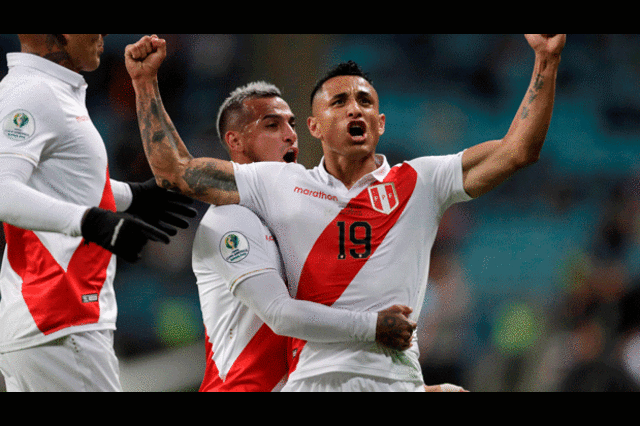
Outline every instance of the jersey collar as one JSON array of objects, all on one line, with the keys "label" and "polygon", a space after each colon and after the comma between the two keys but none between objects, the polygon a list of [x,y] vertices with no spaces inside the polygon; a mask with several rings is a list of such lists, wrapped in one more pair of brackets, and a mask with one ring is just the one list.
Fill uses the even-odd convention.
[{"label": "jersey collar", "polygon": [[14,67],[27,67],[36,69],[53,77],[63,81],[76,88],[81,88],[82,86],[86,86],[86,81],[82,75],[46,59],[33,54],[19,52],[7,53],[7,64],[9,68]]},{"label": "jersey collar", "polygon": [[[366,187],[375,181],[382,182],[389,172],[391,170],[385,155],[380,154],[375,155],[376,164],[378,168],[370,173],[362,177],[353,187]],[[328,173],[325,166],[325,157],[323,156],[318,167],[321,177],[328,185],[335,186],[338,182],[342,183],[338,179]]]}]

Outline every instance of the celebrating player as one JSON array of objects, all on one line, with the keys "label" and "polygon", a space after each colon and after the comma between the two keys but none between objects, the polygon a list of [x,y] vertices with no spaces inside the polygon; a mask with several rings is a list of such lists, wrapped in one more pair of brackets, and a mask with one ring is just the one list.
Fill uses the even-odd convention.
[{"label": "celebrating player", "polygon": [[[201,391],[270,391],[280,388],[288,370],[286,357],[288,336],[319,342],[379,342],[401,350],[410,347],[412,331],[417,324],[404,317],[412,311],[406,307],[394,306],[378,314],[371,312],[356,312],[293,299],[289,295],[276,241],[267,227],[254,213],[242,206],[228,205],[209,208],[198,227],[193,248],[193,269],[196,276],[206,333],[207,364]],[[244,164],[260,161],[296,162],[298,150],[294,116],[277,87],[264,82],[255,82],[235,89],[219,109],[217,124],[219,137],[234,162]]]},{"label": "celebrating player", "polygon": [[169,237],[189,225],[181,216],[193,217],[197,212],[186,205],[192,200],[159,187],[153,181],[129,184],[110,180],[104,143],[90,119],[85,105],[86,83],[80,72],[93,71],[99,67],[105,34],[20,34],[21,52],[7,54],[9,73],[0,83],[0,195],[0,215],[7,243],[0,273],[0,368],[9,391],[121,391],[117,358],[112,347],[117,311],[113,282],[116,266],[114,253],[129,261],[136,261],[148,240],[169,243]]},{"label": "celebrating player", "polygon": [[[326,75],[314,88],[311,97],[312,115],[307,121],[310,133],[321,141],[324,155],[320,165],[311,170],[284,163],[237,164],[210,158],[192,158],[163,107],[157,83],[157,72],[166,55],[165,41],[155,37],[146,37],[125,51],[127,66],[133,82],[144,149],[159,184],[212,204],[241,204],[258,214],[270,228],[281,247],[290,289],[297,299],[312,301],[339,308],[374,312],[399,303],[413,308],[413,317],[417,318],[426,287],[430,253],[440,218],[450,205],[485,194],[519,170],[537,161],[550,123],[561,51],[565,43],[565,35],[529,35],[524,36],[536,54],[530,85],[506,135],[502,139],[485,142],[454,155],[423,157],[390,167],[383,155],[375,154],[376,146],[385,129],[385,116],[380,113],[378,95],[369,78],[352,62],[340,65]],[[367,342],[325,343],[298,341],[291,347],[291,372],[284,390],[312,391],[371,390],[425,391],[415,343],[407,351],[398,351]]]}]

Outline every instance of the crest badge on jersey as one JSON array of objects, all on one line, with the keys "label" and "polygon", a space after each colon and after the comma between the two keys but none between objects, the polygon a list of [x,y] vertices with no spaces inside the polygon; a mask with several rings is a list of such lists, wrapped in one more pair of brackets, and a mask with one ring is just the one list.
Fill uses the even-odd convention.
[{"label": "crest badge on jersey", "polygon": [[236,231],[232,231],[223,235],[220,242],[220,251],[224,260],[230,263],[235,263],[240,261],[247,257],[249,253],[249,243],[246,237],[242,234]]},{"label": "crest badge on jersey", "polygon": [[35,132],[35,121],[32,115],[28,111],[22,110],[16,110],[6,116],[2,122],[2,130],[4,135],[11,140],[16,141],[24,141],[31,137]]},{"label": "crest badge on jersey", "polygon": [[387,182],[381,184],[373,185],[368,188],[371,204],[374,210],[386,214],[390,214],[399,204],[398,198],[395,186],[393,182]]}]

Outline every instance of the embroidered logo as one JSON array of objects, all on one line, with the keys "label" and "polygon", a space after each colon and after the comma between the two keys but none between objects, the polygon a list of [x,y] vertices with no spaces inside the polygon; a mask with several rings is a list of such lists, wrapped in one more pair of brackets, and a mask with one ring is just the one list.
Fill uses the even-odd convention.
[{"label": "embroidered logo", "polygon": [[240,261],[247,257],[249,253],[249,244],[247,238],[242,234],[235,231],[226,233],[222,238],[219,245],[221,254],[224,260],[230,263],[235,263]]},{"label": "embroidered logo", "polygon": [[13,141],[25,141],[35,133],[35,121],[32,115],[28,111],[22,110],[16,110],[7,115],[2,122],[2,131],[6,137]]},{"label": "embroidered logo", "polygon": [[368,187],[369,196],[373,209],[377,211],[389,215],[399,204],[396,189],[393,181],[375,185]]}]

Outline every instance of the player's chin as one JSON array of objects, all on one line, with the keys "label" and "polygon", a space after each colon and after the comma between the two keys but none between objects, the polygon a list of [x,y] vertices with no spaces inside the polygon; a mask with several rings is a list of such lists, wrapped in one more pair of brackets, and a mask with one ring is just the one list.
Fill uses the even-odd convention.
[{"label": "player's chin", "polygon": [[354,139],[349,139],[348,144],[351,150],[358,152],[365,152],[374,151],[376,143],[368,138],[362,139],[356,138]]},{"label": "player's chin", "polygon": [[82,70],[86,72],[92,72],[98,69],[100,65],[101,62],[99,57],[97,57],[93,60],[89,62],[84,66]]}]

